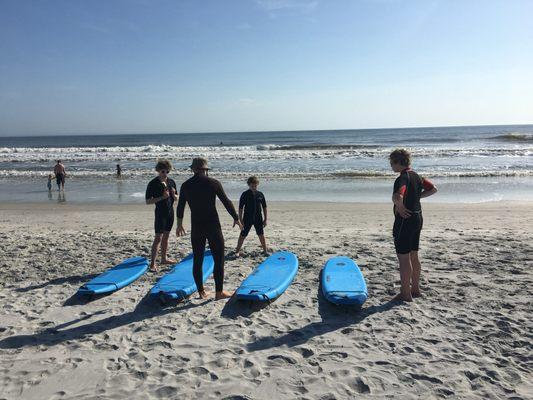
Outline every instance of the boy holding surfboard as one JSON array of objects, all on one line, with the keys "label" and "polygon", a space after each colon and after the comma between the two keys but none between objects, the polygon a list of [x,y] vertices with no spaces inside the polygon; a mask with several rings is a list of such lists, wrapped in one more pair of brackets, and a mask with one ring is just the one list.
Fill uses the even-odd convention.
[{"label": "boy holding surfboard", "polygon": [[420,234],[422,229],[423,221],[420,199],[431,196],[437,192],[437,188],[428,179],[421,177],[410,168],[411,162],[410,153],[404,149],[396,149],[390,154],[389,159],[392,170],[400,174],[395,181],[392,199],[394,206],[393,210],[395,217],[393,230],[394,244],[399,262],[401,283],[401,291],[394,300],[411,302],[414,297],[420,297],[421,293],[419,285],[421,266],[418,256]]},{"label": "boy holding surfboard", "polygon": [[177,200],[176,189],[176,184],[174,180],[168,177],[168,175],[172,168],[172,164],[167,160],[159,160],[155,168],[159,175],[149,182],[146,191],[146,204],[155,204],[155,218],[154,222],[155,236],[151,250],[151,260],[149,268],[153,273],[158,271],[155,261],[161,244],[161,264],[173,264],[177,261],[168,258],[167,253],[169,236],[174,222],[174,212],[173,203]]},{"label": "boy holding surfboard", "polygon": [[260,241],[264,254],[268,254],[268,251],[264,234],[264,228],[267,224],[267,206],[264,194],[258,190],[259,180],[256,176],[252,176],[247,179],[248,190],[242,193],[239,202],[239,219],[243,225],[243,228],[239,237],[234,256],[241,257],[241,249],[245,239],[253,226]]}]

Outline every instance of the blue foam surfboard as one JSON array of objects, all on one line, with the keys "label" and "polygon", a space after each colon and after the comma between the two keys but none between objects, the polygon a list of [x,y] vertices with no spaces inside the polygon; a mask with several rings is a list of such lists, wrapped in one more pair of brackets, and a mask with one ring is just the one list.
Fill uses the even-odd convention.
[{"label": "blue foam surfboard", "polygon": [[[150,292],[151,296],[158,296],[163,300],[179,300],[189,296],[198,290],[193,277],[193,255],[191,254],[177,264],[154,285]],[[202,268],[203,276],[203,282],[205,282],[213,272],[214,264],[214,260],[210,251],[206,251],[204,257]]]},{"label": "blue foam surfboard", "polygon": [[127,259],[93,279],[79,288],[78,295],[90,295],[110,293],[120,289],[128,285],[136,280],[144,274],[148,268],[148,260],[143,257],[135,257]]},{"label": "blue foam surfboard", "polygon": [[270,301],[280,296],[288,287],[292,282],[298,271],[298,259],[293,253],[287,252],[277,252],[270,256],[257,267],[242,283],[235,293],[237,298],[242,300],[261,301]]},{"label": "blue foam surfboard", "polygon": [[327,300],[335,304],[352,305],[357,305],[361,306],[366,300],[368,296],[366,283],[362,273],[356,263],[351,258],[340,256],[329,259],[326,263],[322,271],[321,281],[323,294]]}]

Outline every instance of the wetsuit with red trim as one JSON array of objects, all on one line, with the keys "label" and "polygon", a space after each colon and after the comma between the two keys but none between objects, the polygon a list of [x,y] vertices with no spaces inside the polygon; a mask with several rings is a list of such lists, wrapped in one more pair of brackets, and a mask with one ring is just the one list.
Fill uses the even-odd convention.
[{"label": "wetsuit with red trim", "polygon": [[423,220],[420,199],[423,190],[430,190],[434,188],[433,183],[427,179],[419,176],[416,172],[408,167],[401,172],[399,177],[395,180],[394,187],[394,193],[398,193],[403,196],[403,203],[408,210],[411,211],[411,216],[407,218],[403,218],[394,210],[395,218],[393,232],[395,246],[397,254],[406,254],[412,251],[419,251],[419,245],[420,235],[423,224]]},{"label": "wetsuit with red trim", "polygon": [[195,175],[181,185],[176,215],[178,219],[183,219],[185,204],[189,204],[191,212],[191,239],[193,251],[193,274],[196,285],[199,291],[203,291],[202,268],[206,242],[208,242],[214,261],[214,275],[216,291],[220,293],[223,289],[224,271],[224,239],[216,207],[216,198],[218,197],[234,220],[238,220],[238,215],[231,201],[226,195],[220,182],[212,178],[202,175]]}]

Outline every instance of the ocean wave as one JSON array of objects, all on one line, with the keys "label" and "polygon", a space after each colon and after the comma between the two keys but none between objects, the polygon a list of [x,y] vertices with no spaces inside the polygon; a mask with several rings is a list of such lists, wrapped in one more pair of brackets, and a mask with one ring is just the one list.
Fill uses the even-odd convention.
[{"label": "ocean wave", "polygon": [[494,136],[491,139],[510,142],[525,142],[523,143],[533,142],[533,134],[521,133],[509,133],[505,134]]},{"label": "ocean wave", "polygon": [[[299,145],[281,146],[267,145],[248,146],[172,146],[166,145],[95,147],[42,148],[38,147],[14,148],[6,147],[0,148],[0,163],[18,163],[22,162],[51,163],[58,159],[68,162],[104,162],[153,161],[163,157],[178,162],[188,160],[198,156],[204,156],[211,160],[251,161],[298,159],[306,160],[321,159],[374,158],[382,158],[386,159],[393,148],[389,147],[348,145]],[[525,157],[533,155],[533,145],[524,145],[519,147],[488,147],[462,148],[420,147],[411,149],[413,156],[422,158],[489,157],[509,156],[518,157]]]}]

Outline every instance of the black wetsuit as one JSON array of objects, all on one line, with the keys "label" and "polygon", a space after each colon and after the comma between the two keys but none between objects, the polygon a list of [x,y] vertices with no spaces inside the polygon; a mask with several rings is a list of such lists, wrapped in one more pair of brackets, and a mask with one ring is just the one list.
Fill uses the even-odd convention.
[{"label": "black wetsuit", "polygon": [[244,209],[243,221],[244,223],[244,228],[241,233],[241,237],[246,237],[248,234],[253,225],[258,236],[264,234],[264,224],[262,212],[262,207],[267,208],[265,197],[263,193],[259,191],[254,192],[250,189],[242,193],[239,203],[239,209]]},{"label": "black wetsuit", "polygon": [[393,230],[395,249],[398,254],[407,254],[412,251],[419,251],[419,246],[420,234],[422,229],[423,223],[422,211],[420,202],[422,190],[431,190],[434,186],[429,180],[422,178],[408,167],[400,173],[394,184],[394,193],[399,193],[403,195],[403,202],[406,208],[413,214],[408,218],[403,218],[394,210],[395,218]]},{"label": "black wetsuit", "polygon": [[218,197],[235,221],[239,218],[231,201],[226,195],[219,181],[203,175],[195,175],[182,184],[177,209],[177,218],[183,219],[185,204],[188,203],[191,210],[191,239],[193,251],[193,274],[196,285],[199,291],[203,290],[202,268],[206,242],[207,241],[214,259],[214,275],[216,291],[219,292],[223,290],[224,270],[224,239],[216,207],[216,197]]},{"label": "black wetsuit", "polygon": [[[155,216],[154,227],[156,235],[166,232],[170,232],[174,223],[174,211],[173,207],[174,199],[171,194],[167,199],[163,199],[156,203],[155,204]],[[150,181],[147,187],[145,196],[146,200],[163,196],[165,186],[161,180],[157,177]],[[175,181],[171,178],[167,178],[167,182],[166,184],[170,191],[177,188]]]}]

